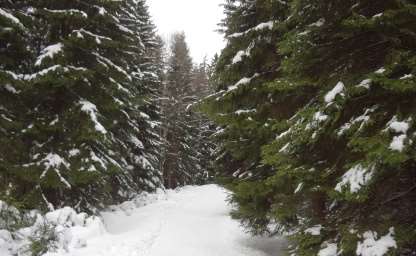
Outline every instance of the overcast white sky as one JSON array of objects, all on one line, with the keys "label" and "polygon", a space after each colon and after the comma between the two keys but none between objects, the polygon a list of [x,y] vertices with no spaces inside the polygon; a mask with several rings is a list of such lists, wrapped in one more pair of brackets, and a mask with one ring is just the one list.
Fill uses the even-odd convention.
[{"label": "overcast white sky", "polygon": [[150,8],[150,12],[157,27],[162,37],[166,38],[175,31],[184,31],[187,37],[187,42],[191,51],[192,56],[196,62],[200,62],[206,54],[210,58],[224,47],[224,42],[222,36],[215,31],[223,15],[223,10],[220,5],[224,0],[148,0],[148,4]]}]

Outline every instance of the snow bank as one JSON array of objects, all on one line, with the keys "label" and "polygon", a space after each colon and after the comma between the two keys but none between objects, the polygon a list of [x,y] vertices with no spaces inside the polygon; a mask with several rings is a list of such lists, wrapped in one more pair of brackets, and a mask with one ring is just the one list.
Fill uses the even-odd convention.
[{"label": "snow bank", "polygon": [[33,242],[39,241],[45,249],[61,251],[67,251],[73,248],[79,248],[86,245],[85,239],[95,236],[102,235],[105,231],[104,225],[100,218],[94,217],[89,217],[84,213],[77,213],[71,208],[67,207],[42,215],[36,211],[32,211],[25,213],[21,213],[15,208],[6,205],[4,202],[0,201],[0,214],[16,221],[7,224],[17,224],[25,226],[16,230],[11,230],[1,229],[6,227],[5,223],[0,223],[0,255],[5,256],[19,255],[20,256],[31,256],[30,248]]},{"label": "snow bank", "polygon": [[[58,256],[67,255],[73,255],[68,253],[75,250],[87,247],[89,240],[99,238],[109,234],[102,217],[93,216],[89,216],[85,213],[78,213],[73,209],[69,207],[51,211],[43,215],[36,211],[32,211],[25,213],[20,213],[17,209],[6,204],[0,200],[0,233],[0,256],[12,256],[16,255],[23,256],[31,256],[30,247],[32,242],[42,240],[42,246],[49,248],[49,252],[44,255],[54,255]],[[166,199],[166,192],[159,190],[155,193],[143,193],[138,195],[132,200],[116,206],[110,206],[107,211],[110,212],[116,212],[118,216],[125,216],[141,207]],[[6,230],[7,226],[15,226],[17,222],[25,226],[16,230]],[[4,216],[10,216],[10,220],[3,219]],[[107,215],[104,211],[102,215]],[[26,220],[26,226],[23,220]],[[48,240],[48,244],[44,243]]]},{"label": "snow bank", "polygon": [[357,247],[356,254],[362,256],[382,256],[386,254],[391,248],[397,248],[397,244],[394,238],[394,227],[390,228],[390,229],[388,234],[384,236],[377,240],[377,233],[370,231],[363,233],[363,241],[358,243]]}]

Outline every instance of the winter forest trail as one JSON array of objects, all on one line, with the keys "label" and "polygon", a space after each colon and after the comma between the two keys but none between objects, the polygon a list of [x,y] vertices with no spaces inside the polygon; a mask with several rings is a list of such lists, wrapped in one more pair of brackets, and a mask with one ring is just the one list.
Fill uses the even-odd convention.
[{"label": "winter forest trail", "polygon": [[203,256],[276,256],[280,250],[283,256],[284,239],[268,238],[254,238],[244,232],[237,222],[229,217],[230,206],[226,202],[227,192],[215,185],[197,187],[186,187],[178,191],[169,191],[161,196],[149,205],[133,209],[102,213],[106,229],[103,235],[86,240],[86,246],[64,254],[70,256]]}]

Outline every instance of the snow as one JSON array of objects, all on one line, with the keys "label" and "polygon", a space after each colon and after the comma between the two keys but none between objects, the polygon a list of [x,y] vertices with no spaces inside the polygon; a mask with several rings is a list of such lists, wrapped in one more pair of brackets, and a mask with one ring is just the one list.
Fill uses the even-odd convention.
[{"label": "snow", "polygon": [[39,178],[43,179],[51,168],[56,174],[62,183],[69,188],[71,188],[71,186],[69,182],[62,176],[59,170],[60,167],[63,166],[67,169],[69,169],[70,165],[66,160],[57,154],[53,153],[49,153],[45,158],[40,161],[45,167],[45,169]]},{"label": "snow", "polygon": [[83,11],[75,9],[61,10],[56,10],[46,9],[45,7],[45,11],[46,10],[53,13],[66,14],[73,16],[76,15],[80,15],[84,18],[88,18],[88,14]]},{"label": "snow", "polygon": [[372,82],[372,80],[370,79],[366,79],[362,81],[361,81],[359,85],[356,86],[358,87],[362,87],[368,89],[369,89]]},{"label": "snow", "polygon": [[237,52],[237,53],[234,57],[232,61],[232,64],[236,64],[242,61],[244,59],[242,58],[246,56],[246,52],[241,50],[242,51]]},{"label": "snow", "polygon": [[374,72],[377,74],[382,74],[387,70],[383,67],[381,68]]},{"label": "snow", "polygon": [[[237,221],[233,220],[228,216],[232,206],[226,204],[227,191],[215,185],[208,185],[199,187],[185,187],[179,190],[159,191],[154,194],[148,194],[117,206],[111,207],[108,211],[102,212],[102,220],[97,218],[88,218],[84,215],[78,215],[67,208],[48,215],[48,219],[62,227],[60,235],[59,249],[55,252],[49,252],[44,256],[168,256],[269,256],[283,253],[286,246],[285,241],[281,238],[252,237],[244,232]],[[4,256],[10,256],[7,252]]]},{"label": "snow", "polygon": [[130,140],[136,147],[140,149],[144,149],[144,145],[138,138],[133,135],[131,135]]},{"label": "snow", "polygon": [[96,6],[98,9],[99,14],[101,15],[105,15],[107,13],[106,9],[100,6]]},{"label": "snow", "polygon": [[360,164],[359,164],[355,166],[354,166],[343,175],[342,180],[341,182],[337,184],[335,190],[339,192],[342,192],[342,190],[345,186],[349,185],[350,191],[352,193],[357,193],[361,188],[363,186],[367,185],[372,178],[373,174],[371,169],[370,171],[369,169],[364,167]]},{"label": "snow", "polygon": [[70,166],[68,162],[60,156],[58,154],[50,153],[42,160],[41,161],[44,166],[45,166],[46,170],[48,170],[52,168],[60,168],[62,165],[66,167],[67,169]]},{"label": "snow", "polygon": [[309,228],[304,231],[305,234],[309,234],[313,236],[319,236],[321,233],[322,227],[323,229],[322,225],[316,225],[316,226]]},{"label": "snow", "polygon": [[333,243],[326,243],[324,248],[319,251],[318,256],[337,256],[338,247],[337,244]]},{"label": "snow", "polygon": [[365,110],[364,114],[353,119],[348,123],[346,123],[340,128],[338,132],[338,136],[342,136],[345,132],[351,128],[354,124],[361,123],[360,127],[359,127],[358,131],[361,131],[370,120],[370,114],[374,112],[377,108],[377,106],[375,106],[371,108]]},{"label": "snow", "polygon": [[107,66],[106,64],[110,65],[111,66],[117,70],[117,71],[121,73],[130,81],[132,81],[132,77],[128,74],[128,72],[124,70],[124,69],[119,66],[115,64],[110,60],[109,59],[102,56],[97,53],[93,53],[98,59],[98,60],[102,61],[102,63],[106,66]]},{"label": "snow", "polygon": [[324,114],[321,112],[316,112],[314,115],[313,119],[318,122],[322,122],[327,120],[329,117],[328,115]]},{"label": "snow", "polygon": [[276,22],[272,21],[268,21],[270,22],[266,22],[258,24],[257,26],[249,29],[243,32],[239,33],[235,33],[228,36],[228,38],[237,38],[245,35],[253,31],[258,31],[266,29],[270,29],[269,30],[273,29],[274,23]]},{"label": "snow", "polygon": [[397,248],[397,244],[393,236],[395,232],[393,227],[391,227],[388,234],[384,236],[377,240],[377,232],[368,231],[363,234],[364,241],[358,243],[357,247],[356,254],[362,256],[382,256],[386,254],[391,248]]},{"label": "snow", "polygon": [[6,90],[7,91],[13,94],[17,94],[19,93],[14,87],[9,84],[6,84],[4,87]]},{"label": "snow", "polygon": [[413,78],[415,76],[412,74],[407,74],[403,76],[399,79],[401,80],[404,80]]},{"label": "snow", "polygon": [[0,9],[0,15],[8,19],[13,23],[23,28],[24,27],[18,18],[17,18],[11,14],[7,12],[1,8]]},{"label": "snow", "polygon": [[289,151],[289,149],[291,145],[292,144],[288,143],[284,145],[279,151],[279,153],[288,153]]},{"label": "snow", "polygon": [[304,184],[302,183],[300,183],[295,190],[294,193],[295,194],[299,193],[302,189]]},{"label": "snow", "polygon": [[401,122],[397,121],[397,117],[396,119],[392,121],[389,125],[389,128],[394,131],[398,133],[407,133],[408,129],[409,131],[410,126],[408,122]]},{"label": "snow", "polygon": [[69,156],[72,157],[78,156],[81,152],[79,149],[71,149],[69,152]]},{"label": "snow", "polygon": [[392,141],[389,148],[392,150],[401,152],[404,150],[405,144],[405,140],[407,139],[407,135],[406,134],[410,128],[410,123],[411,119],[408,119],[408,121],[398,121],[397,116],[394,116],[390,122],[387,124],[388,128],[396,133],[400,133],[400,135],[395,136]]},{"label": "snow", "polygon": [[232,63],[233,65],[238,63],[242,61],[244,57],[249,57],[251,55],[251,51],[254,47],[255,46],[255,42],[252,42],[246,50],[242,50],[238,52],[237,53],[234,57],[232,61]]},{"label": "snow", "polygon": [[325,24],[325,20],[326,19],[322,18],[317,21],[309,25],[310,26],[320,27],[324,25]]},{"label": "snow", "polygon": [[404,150],[405,144],[406,143],[404,143],[407,138],[407,135],[401,134],[403,135],[395,136],[392,141],[389,148],[394,151],[402,152]]},{"label": "snow", "polygon": [[42,50],[41,54],[37,59],[35,63],[35,66],[40,66],[45,58],[49,58],[51,59],[57,54],[61,52],[64,45],[61,43],[56,43],[58,44],[51,45]]},{"label": "snow", "polygon": [[238,110],[234,112],[236,115],[241,115],[245,114],[256,113],[257,111],[256,109],[252,109],[250,110]]},{"label": "snow", "polygon": [[327,93],[325,97],[325,101],[326,103],[330,103],[334,101],[337,95],[343,95],[342,92],[344,91],[345,87],[345,86],[342,82],[338,82],[337,84],[331,91]]},{"label": "snow", "polygon": [[97,110],[96,105],[86,100],[80,100],[79,103],[81,106],[81,111],[82,111],[88,114],[95,125],[95,129],[99,132],[103,134],[106,134],[107,132],[103,125],[98,121],[97,116]]},{"label": "snow", "polygon": [[238,89],[239,86],[248,84],[255,78],[259,76],[259,74],[257,73],[255,74],[251,77],[245,77],[239,80],[235,85],[231,86],[228,88],[228,92],[233,91],[237,89]]},{"label": "snow", "polygon": [[[60,65],[55,65],[48,68],[42,70],[36,73],[31,74],[21,75],[18,77],[24,80],[31,81],[39,77],[42,77],[46,75],[51,72],[54,72],[60,68],[62,68],[62,66]],[[66,71],[69,69],[65,68],[64,67],[64,71]]]}]

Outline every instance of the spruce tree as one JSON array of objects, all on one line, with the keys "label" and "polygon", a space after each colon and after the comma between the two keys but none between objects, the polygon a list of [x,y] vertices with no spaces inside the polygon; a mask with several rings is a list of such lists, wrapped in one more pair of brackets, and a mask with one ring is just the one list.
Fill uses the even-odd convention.
[{"label": "spruce tree", "polygon": [[[19,135],[23,148],[19,150],[19,159],[13,159],[2,168],[10,174],[8,180],[21,178],[15,182],[21,189],[15,196],[27,208],[42,208],[67,205],[90,211],[129,197],[137,192],[154,189],[160,185],[161,178],[157,168],[156,142],[146,134],[152,131],[148,129],[157,119],[157,112],[151,116],[143,110],[151,106],[152,88],[158,82],[148,83],[144,77],[141,66],[150,55],[141,37],[156,38],[154,30],[145,35],[140,26],[151,24],[148,16],[140,16],[147,11],[144,2],[130,1],[17,1],[4,5],[10,5],[29,23],[26,27],[30,32],[23,35],[29,45],[19,48],[20,54],[33,53],[33,56],[25,56],[25,65],[5,67],[14,71],[12,78],[23,84],[25,89],[19,94],[20,100],[12,103],[12,108],[18,111],[18,103],[25,105]],[[15,40],[21,34],[15,33]]]},{"label": "spruce tree", "polygon": [[22,82],[18,78],[16,74],[27,72],[30,61],[33,57],[33,52],[30,51],[27,38],[29,31],[30,20],[27,20],[24,14],[18,9],[16,5],[9,2],[0,3],[0,107],[0,200],[14,200],[14,195],[24,189],[23,177],[15,173],[11,167],[22,163],[23,158],[21,152],[25,150],[25,145],[22,140],[20,132],[23,128],[24,115],[27,110],[25,106],[22,102],[21,93],[26,88]]},{"label": "spruce tree", "polygon": [[194,160],[196,160],[191,152],[192,148],[192,130],[190,126],[190,116],[186,112],[187,105],[191,103],[193,99],[191,93],[191,73],[193,64],[190,55],[188,47],[186,43],[184,33],[177,33],[172,36],[171,49],[171,55],[168,61],[168,68],[166,80],[166,86],[164,94],[167,100],[164,112],[166,122],[164,125],[164,137],[167,144],[167,148],[165,154],[163,171],[164,171],[165,186],[168,188],[174,188],[181,185],[189,184],[192,178],[190,171],[193,166]]},{"label": "spruce tree", "polygon": [[[415,196],[414,173],[413,88],[415,84],[415,1],[316,1],[227,1],[224,33],[230,37],[230,31],[236,32],[223,52],[215,74],[219,92],[208,98],[205,109],[223,128],[219,135],[223,143],[224,164],[219,166],[234,194],[232,199],[239,205],[234,214],[255,232],[290,232],[295,244],[291,253],[295,255],[368,255],[374,253],[376,244],[380,250],[375,255],[410,255],[415,252]],[[261,47],[261,52],[267,56],[273,55],[275,62],[272,69],[274,77],[268,76],[259,87],[256,82],[264,74],[252,75],[258,66],[246,61],[255,58],[246,51],[233,55],[239,48],[234,38],[258,32],[263,25],[254,26],[252,17],[265,15],[269,11],[276,15],[273,30],[280,35],[273,43],[276,49]],[[262,106],[272,104],[262,123],[266,128],[267,139],[259,142],[258,136],[242,137],[232,136],[231,130],[246,129],[247,125],[233,122],[227,115],[234,109],[252,109],[252,103],[260,92],[269,93]],[[228,163],[240,163],[244,156],[245,143],[257,146],[246,152],[258,153],[260,159],[249,167],[260,166],[266,170],[257,169],[244,176],[240,170],[246,170],[247,164],[240,169]],[[230,73],[234,63],[242,64],[236,73]],[[277,4],[267,11],[260,7],[273,2]],[[233,101],[224,99],[238,93]],[[252,97],[252,102],[245,100],[243,95]],[[229,170],[236,171],[233,177]],[[250,118],[256,120],[257,114]]]},{"label": "spruce tree", "polygon": [[234,212],[235,217],[239,217],[251,227],[255,233],[262,231],[269,221],[268,212],[268,202],[257,194],[262,188],[263,178],[273,175],[272,166],[263,164],[261,153],[262,147],[274,139],[271,120],[275,116],[285,115],[286,107],[275,100],[274,93],[268,84],[280,75],[281,54],[276,50],[276,46],[283,36],[286,30],[282,24],[288,15],[289,9],[288,3],[284,1],[227,1],[225,5],[225,18],[222,25],[224,34],[228,42],[217,62],[215,72],[211,79],[216,86],[217,93],[208,97],[203,108],[219,127],[218,131],[213,135],[219,146],[216,151],[216,168],[219,172],[218,178],[228,185],[232,185],[234,180],[236,187],[230,186],[233,191],[241,190],[241,193],[235,193],[232,199],[242,207]]}]

